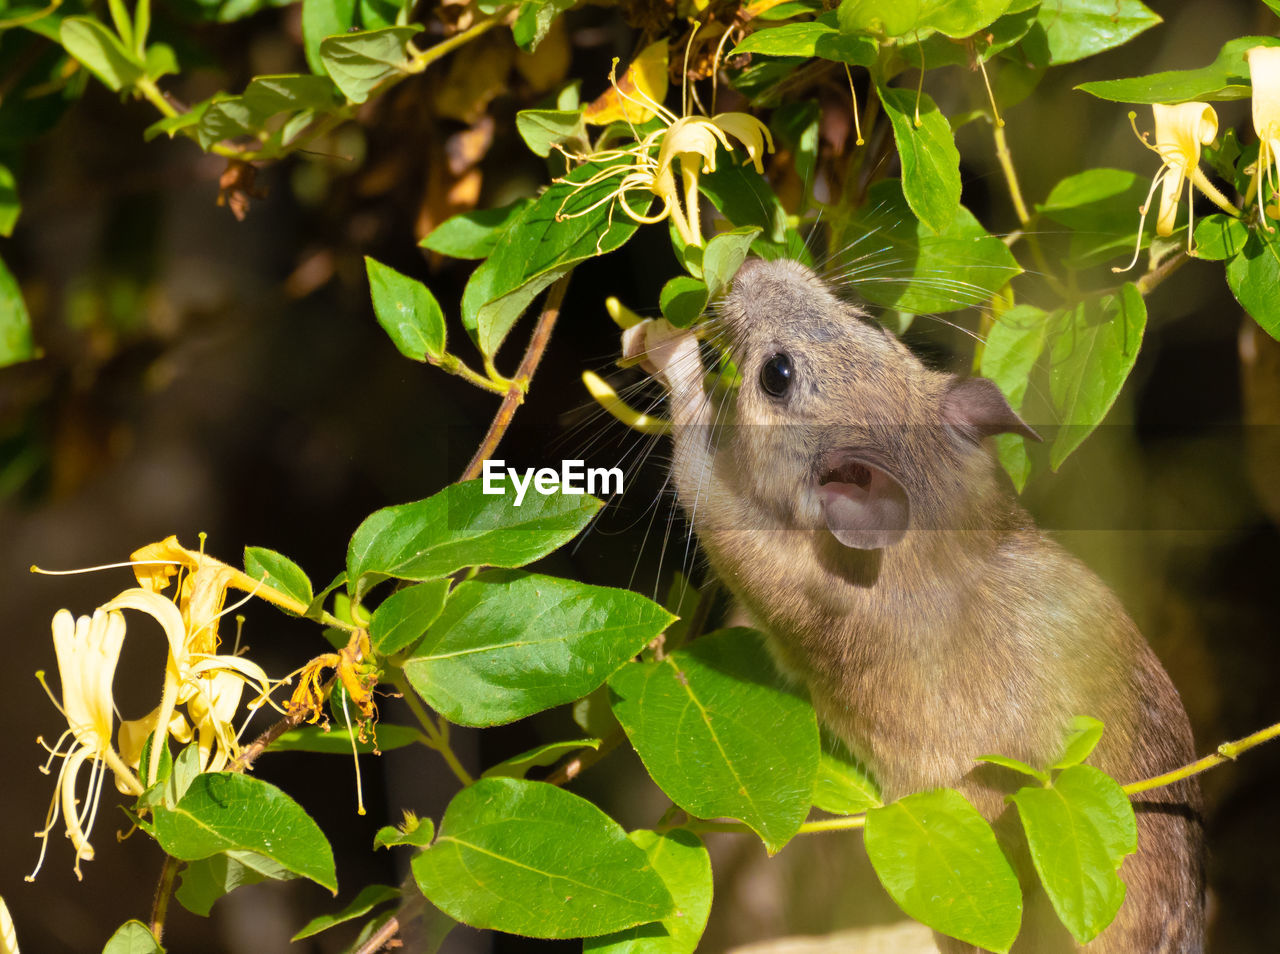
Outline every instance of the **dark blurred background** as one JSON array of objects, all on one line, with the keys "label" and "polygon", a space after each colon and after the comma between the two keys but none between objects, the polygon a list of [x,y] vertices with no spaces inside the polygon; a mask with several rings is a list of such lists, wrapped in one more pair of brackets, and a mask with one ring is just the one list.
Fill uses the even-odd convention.
[{"label": "dark blurred background", "polygon": [[[26,952],[96,951],[126,917],[147,918],[162,854],[144,835],[115,842],[126,821],[108,790],[82,883],[75,883],[70,845],[56,831],[38,881],[26,885],[51,788],[35,736],[56,737],[61,720],[31,674],[56,669],[48,622],[59,607],[86,614],[131,583],[127,569],[74,577],[31,576],[27,567],[70,568],[113,562],[171,533],[234,564],[246,544],[274,548],[299,561],[319,587],[341,569],[348,537],[362,518],[381,506],[425,497],[459,475],[497,405],[493,397],[400,356],[373,320],[361,256],[367,254],[427,281],[451,318],[456,350],[470,357],[455,312],[469,265],[429,261],[415,240],[455,208],[502,203],[547,181],[546,168],[515,137],[512,118],[532,80],[481,91],[494,122],[479,162],[457,155],[477,120],[434,108],[464,70],[513,53],[499,36],[402,84],[327,141],[325,150],[259,170],[264,193],[241,222],[215,203],[223,163],[184,141],[141,141],[152,107],[123,102],[96,83],[13,162],[21,188],[22,221],[0,252],[22,284],[44,357],[0,372],[0,600],[10,684],[3,697],[4,824],[0,830],[0,885]],[[1150,321],[1138,367],[1108,422],[1057,475],[1037,473],[1026,494],[1029,507],[1116,589],[1181,688],[1202,752],[1280,719],[1276,641],[1280,458],[1270,452],[1280,418],[1280,360],[1270,339],[1239,340],[1243,319],[1216,263],[1190,263],[1148,298]],[[499,454],[516,463],[575,456],[631,465],[627,492],[581,542],[546,561],[547,571],[664,595],[673,569],[688,565],[683,525],[671,527],[661,476],[662,447],[637,467],[638,442],[592,416],[579,373],[610,368],[618,337],[602,306],[609,294],[650,315],[674,263],[661,229],[646,229],[622,253],[577,269],[546,358]],[[173,952],[275,952],[311,915],[336,908],[369,881],[399,882],[407,857],[369,850],[375,830],[409,809],[438,818],[456,785],[435,754],[400,751],[363,759],[367,816],[357,816],[350,758],[277,754],[262,758],[257,774],[282,785],[311,811],[334,843],[342,892],[337,901],[309,882],[270,883],[238,891],[218,903],[207,922],[174,906],[164,940]],[[1167,23],[1117,51],[1054,71],[1036,95],[1008,112],[1008,134],[1029,201],[1041,200],[1059,178],[1098,164],[1154,173],[1157,160],[1134,139],[1123,108],[1071,90],[1081,81],[1208,64],[1225,40],[1280,24],[1257,0],[1152,1]],[[873,886],[856,836],[803,840],[766,865],[760,845],[740,836],[714,842],[718,900],[703,950],[789,933],[819,933],[895,916]],[[1206,776],[1214,952],[1242,954],[1280,950],[1280,747],[1264,747]],[[174,85],[188,102],[264,73],[302,69],[295,6],[195,32],[209,57]],[[563,41],[572,74],[605,79],[609,57],[630,55],[633,37],[615,8],[593,8],[570,15]],[[663,803],[633,756],[614,754],[577,785],[631,826],[652,824]],[[265,607],[248,607],[245,638],[260,663],[279,676],[326,648],[316,629]],[[996,232],[1015,226],[985,125],[962,129],[966,203]],[[116,695],[125,718],[149,710],[158,694],[162,639],[133,618]],[[575,730],[563,711],[504,730],[457,734],[465,761],[477,768]],[[910,338],[938,361],[962,365],[969,351],[944,324],[918,320]],[[531,950],[533,943],[458,930],[448,943],[455,950]],[[339,951],[354,934],[340,929],[291,949]],[[529,318],[498,357],[499,368],[514,371]],[[1248,102],[1220,107],[1221,123],[1247,129]],[[159,29],[190,30],[178,8],[158,15]],[[951,69],[945,79],[970,92],[978,78]]]}]

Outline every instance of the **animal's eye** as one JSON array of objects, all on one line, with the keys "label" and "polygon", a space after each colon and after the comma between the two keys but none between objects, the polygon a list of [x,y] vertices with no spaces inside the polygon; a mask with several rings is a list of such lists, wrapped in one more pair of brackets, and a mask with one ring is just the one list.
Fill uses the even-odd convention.
[{"label": "animal's eye", "polygon": [[789,355],[780,352],[773,355],[765,361],[761,368],[760,377],[760,383],[765,392],[774,397],[782,397],[787,391],[792,383],[793,365]]}]

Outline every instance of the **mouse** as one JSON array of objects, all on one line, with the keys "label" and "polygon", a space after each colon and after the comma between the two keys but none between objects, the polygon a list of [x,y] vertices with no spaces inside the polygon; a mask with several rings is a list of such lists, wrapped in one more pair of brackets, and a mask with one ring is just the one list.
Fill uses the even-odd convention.
[{"label": "mouse", "polygon": [[[879,783],[884,801],[939,787],[956,787],[998,829],[1018,822],[1005,797],[1026,779],[974,758],[995,752],[1044,768],[1061,754],[1072,717],[1087,714],[1106,723],[1101,741],[1087,761],[1124,784],[1170,771],[1195,760],[1190,723],[1173,682],[1115,595],[1092,571],[1034,525],[997,463],[989,438],[1006,432],[1039,439],[991,381],[928,368],[904,343],[799,261],[751,259],[743,263],[699,334],[714,337],[737,368],[737,388],[709,388],[697,334],[653,318],[625,332],[622,352],[659,381],[667,395],[673,445],[669,472],[675,494],[713,571],[761,633],[783,674],[806,686],[822,725],[842,741]],[[1083,948],[1063,928],[1024,862],[1017,865],[1029,896],[1015,952],[1087,951],[1091,954],[1201,954],[1204,942],[1204,838],[1198,782],[1191,779],[1143,793],[1135,804],[1140,846],[1120,867],[1127,895],[1114,922]],[[975,947],[935,934],[942,954],[968,954]]]}]

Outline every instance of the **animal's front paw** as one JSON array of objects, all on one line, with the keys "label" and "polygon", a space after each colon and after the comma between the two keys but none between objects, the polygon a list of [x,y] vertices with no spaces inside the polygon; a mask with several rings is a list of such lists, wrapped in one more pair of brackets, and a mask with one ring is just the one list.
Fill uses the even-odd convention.
[{"label": "animal's front paw", "polygon": [[664,319],[647,319],[623,331],[622,340],[622,355],[624,363],[638,363],[647,372],[655,376],[672,393],[687,387],[701,387],[702,366],[696,338],[691,331],[673,326]]}]

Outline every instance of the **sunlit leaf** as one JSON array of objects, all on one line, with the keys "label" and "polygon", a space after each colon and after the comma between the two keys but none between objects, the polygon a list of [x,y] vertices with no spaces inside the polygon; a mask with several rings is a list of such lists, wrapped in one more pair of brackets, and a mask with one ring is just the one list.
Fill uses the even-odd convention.
[{"label": "sunlit leaf", "polygon": [[481,779],[456,795],[445,812],[435,843],[412,860],[413,873],[425,897],[447,914],[474,927],[543,938],[595,936],[668,917],[674,911],[672,897],[643,850],[628,839],[622,827],[589,802],[569,792],[544,783],[507,778]]},{"label": "sunlit leaf", "polygon": [[384,508],[367,517],[353,534],[347,557],[349,587],[358,600],[375,582],[388,577],[411,580],[439,579],[467,566],[518,567],[546,555],[579,533],[603,503],[590,495],[531,494],[516,508],[511,494],[485,494],[483,478],[449,486],[426,500]]},{"label": "sunlit leaf", "polygon": [[991,827],[959,793],[948,788],[912,795],[868,812],[864,838],[869,859],[886,890],[907,914],[940,932],[990,951],[1006,953],[1016,938],[1021,921],[1022,899],[1018,880],[997,842]]},{"label": "sunlit leaf", "polygon": [[506,723],[579,698],[591,692],[663,630],[673,617],[657,604],[632,591],[590,585],[553,577],[509,571],[489,571],[455,587],[442,613],[403,666],[406,678],[431,707],[456,724],[483,726]]},{"label": "sunlit leaf", "polygon": [[443,311],[434,296],[424,284],[366,256],[365,262],[374,310],[378,321],[403,355],[417,361],[442,358],[446,347],[446,329]]},{"label": "sunlit leaf", "polygon": [[1115,102],[1146,104],[1173,104],[1190,101],[1218,101],[1250,98],[1252,90],[1249,67],[1244,55],[1252,47],[1280,45],[1280,38],[1263,36],[1246,36],[1227,41],[1211,64],[1197,69],[1168,71],[1132,78],[1086,82],[1075,87],[1099,98]]},{"label": "sunlit leaf", "polygon": [[1141,345],[1147,317],[1144,299],[1133,283],[1126,283],[1119,293],[1093,298],[1055,314],[1051,331],[1053,338],[1050,353],[1050,387],[1053,404],[1062,424],[1051,447],[1051,465],[1055,470],[1104,419],[1117,397],[1135,363]]},{"label": "sunlit leaf", "polygon": [[724,816],[741,819],[760,835],[770,851],[777,851],[795,834],[811,806],[820,750],[816,718],[810,703],[775,686],[776,674],[757,633],[735,628],[704,636],[660,661],[629,663],[610,679],[614,712],[655,782],[683,809],[703,819]]},{"label": "sunlit leaf", "polygon": [[1060,772],[1051,787],[1025,787],[1012,796],[1023,824],[1034,865],[1057,913],[1072,934],[1082,944],[1092,940],[1114,919],[1127,891],[1117,872],[1125,856],[1137,850],[1137,829],[1132,804],[1119,785],[1095,767],[1075,765]]},{"label": "sunlit leaf", "polygon": [[249,851],[267,858],[296,875],[306,877],[336,893],[337,887],[332,851],[321,829],[292,798],[271,784],[252,776],[228,772],[199,774],[173,809],[155,808],[154,830],[162,849],[179,860],[196,861],[229,850]]}]

